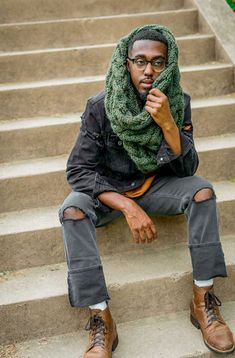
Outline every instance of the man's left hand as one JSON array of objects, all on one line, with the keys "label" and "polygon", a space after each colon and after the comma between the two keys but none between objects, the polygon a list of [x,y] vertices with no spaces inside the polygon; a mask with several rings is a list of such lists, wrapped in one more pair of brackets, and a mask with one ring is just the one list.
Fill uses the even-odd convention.
[{"label": "man's left hand", "polygon": [[170,109],[168,98],[165,94],[158,89],[156,88],[152,88],[148,94],[146,103],[145,108],[150,114],[155,122],[163,129],[163,130],[173,126],[174,124],[174,120],[171,114]]}]

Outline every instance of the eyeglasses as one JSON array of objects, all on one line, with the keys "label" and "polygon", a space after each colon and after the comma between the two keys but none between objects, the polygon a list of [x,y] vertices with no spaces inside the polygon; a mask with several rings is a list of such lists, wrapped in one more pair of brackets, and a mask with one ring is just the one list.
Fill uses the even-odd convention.
[{"label": "eyeglasses", "polygon": [[165,68],[165,60],[161,58],[154,59],[150,61],[144,60],[146,59],[139,58],[135,59],[137,58],[132,59],[128,57],[127,57],[136,67],[137,69],[141,70],[145,70],[148,64],[149,63],[150,63],[152,67],[155,72],[162,72]]}]

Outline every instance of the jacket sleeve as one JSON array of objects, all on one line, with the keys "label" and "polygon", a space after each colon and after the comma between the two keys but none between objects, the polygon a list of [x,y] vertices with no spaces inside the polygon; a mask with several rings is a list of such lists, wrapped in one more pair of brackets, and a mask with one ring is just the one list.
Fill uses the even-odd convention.
[{"label": "jacket sleeve", "polygon": [[[94,199],[102,192],[107,191],[118,191],[108,183],[101,177],[97,170],[102,153],[103,147],[103,136],[101,132],[102,126],[102,115],[95,107],[95,105],[89,99],[86,108],[86,109],[81,118],[82,122],[79,134],[68,160],[66,172],[67,174],[67,180],[74,191],[82,192],[89,195]],[[100,203],[96,199],[96,206],[100,206]]]},{"label": "jacket sleeve", "polygon": [[191,99],[190,96],[185,94],[185,100],[184,119],[182,128],[180,134],[182,153],[179,155],[175,155],[168,144],[164,138],[162,143],[157,155],[157,161],[160,167],[167,164],[171,167],[172,171],[179,177],[192,176],[196,172],[199,162],[198,156],[195,147],[193,137],[193,127],[191,117],[191,107],[190,103]]}]

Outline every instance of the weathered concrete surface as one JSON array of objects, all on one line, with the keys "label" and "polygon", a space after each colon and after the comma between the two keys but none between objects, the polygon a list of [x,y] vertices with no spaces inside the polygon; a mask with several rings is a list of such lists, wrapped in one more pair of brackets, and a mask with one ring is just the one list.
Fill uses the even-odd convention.
[{"label": "weathered concrete surface", "polygon": [[[158,357],[171,358],[212,358],[216,356],[209,351],[203,342],[200,331],[196,330],[189,320],[189,312],[188,310],[181,312],[161,315],[142,319],[138,319],[138,313],[135,321],[118,324],[119,344],[114,354],[114,358],[154,358]],[[3,352],[12,352],[17,354],[17,358],[55,358],[62,358],[66,357],[75,358],[81,358],[83,354],[87,341],[87,332],[83,330],[74,333],[52,337],[44,337],[40,339],[26,342],[1,348]],[[222,307],[221,311],[225,320],[235,334],[235,306],[234,302],[226,302]],[[229,358],[235,358],[235,353],[233,353]],[[15,357],[14,353],[11,357]]]},{"label": "weathered concrete surface", "polygon": [[[116,44],[100,44],[102,45],[84,46],[71,48],[53,49],[19,52],[9,52],[0,54],[0,65],[1,69],[0,78],[0,83],[11,83],[37,81],[83,76],[102,75],[106,73],[115,45]],[[208,62],[215,61],[215,37],[212,35],[203,35],[197,34],[177,38],[180,53],[179,60],[180,65],[186,66],[193,63],[196,65]]]},{"label": "weathered concrete surface", "polygon": [[235,63],[235,43],[234,39],[235,29],[235,15],[229,6],[226,1],[216,0],[194,0],[194,1],[198,8],[205,18],[212,31],[216,36],[217,40],[220,42],[230,58],[234,65]]},{"label": "weathered concrete surface", "polygon": [[143,12],[143,9],[148,9],[148,12],[170,10],[176,10],[182,8],[184,4],[184,0],[155,0],[154,2],[151,0],[140,0],[137,2],[133,1],[119,0],[118,3],[116,1],[104,0],[88,0],[84,1],[70,0],[50,0],[48,3],[43,0],[19,0],[17,2],[14,0],[1,0],[0,22],[3,23],[26,22],[58,19],[75,18],[98,16],[119,15],[121,10],[122,14],[135,13],[139,13]]},{"label": "weathered concrete surface", "polygon": [[[0,208],[0,213],[11,211],[16,211],[19,207],[19,201],[21,206],[21,210],[35,207],[36,202],[38,207],[47,206],[49,201],[51,205],[58,205],[63,201],[65,197],[71,190],[67,181],[65,171],[66,167],[67,155],[55,157],[47,157],[39,159],[33,159],[20,162],[4,163],[0,165],[0,193],[3,202]],[[214,181],[231,180],[234,178],[234,137],[230,138],[229,134],[227,139],[233,141],[224,147],[214,149],[209,147],[210,141],[206,144],[207,148],[198,152],[202,159],[202,162],[197,172],[201,175],[208,176],[209,179]],[[226,162],[221,166],[219,161],[214,163],[211,158],[213,157],[213,152]],[[18,190],[14,190],[17,186]]]},{"label": "weathered concrete surface", "polygon": [[[139,252],[129,252],[125,254],[116,254],[103,258],[103,264],[112,304],[113,311],[118,322],[123,322],[134,320],[138,311],[138,318],[142,318],[171,312],[177,312],[187,309],[190,301],[192,280],[190,259],[187,247],[183,245],[163,249],[153,250],[149,245],[143,249],[141,244]],[[7,273],[2,277],[0,296],[0,320],[5,324],[1,328],[1,343],[15,340],[24,340],[32,338],[71,332],[83,327],[85,314],[83,310],[72,309],[69,305],[67,297],[66,268],[64,264],[47,266],[19,271],[12,273]],[[230,278],[226,280],[217,280],[216,291],[223,301],[235,300],[235,287],[232,283],[235,278],[235,241],[233,237],[224,241],[223,245]]]},{"label": "weathered concrete surface", "polygon": [[[81,112],[68,115],[60,116],[10,120],[5,120],[0,122],[0,162],[6,162],[40,158],[61,155],[65,153],[69,154],[79,132]],[[222,135],[235,132],[235,94],[228,94],[228,95],[204,99],[192,100],[191,104],[192,108],[192,114],[194,129],[194,138],[214,136],[218,134]],[[231,166],[230,170],[234,169]]]},{"label": "weathered concrete surface", "polygon": [[177,11],[154,12],[138,14],[132,14],[120,16],[97,17],[41,22],[20,24],[4,25],[0,25],[0,51],[22,51],[35,49],[56,48],[109,43],[113,43],[123,36],[124,36],[137,27],[153,23],[158,23],[168,27],[177,36],[183,36],[197,32],[198,28],[197,9],[184,9]]},{"label": "weathered concrete surface", "polygon": [[[46,81],[0,85],[0,108],[1,106],[0,120],[46,116],[50,116],[58,114],[76,113],[84,110],[84,106],[88,98],[104,88],[105,75],[81,77]],[[233,71],[233,64],[210,63],[208,64],[193,66],[185,66],[181,68],[181,79],[182,86],[186,92],[190,93],[193,99],[197,98],[219,96],[234,92]]]},{"label": "weathered concrete surface", "polygon": [[[23,119],[19,126],[12,122],[3,144],[5,150],[13,142],[18,140],[21,147],[28,141],[24,151],[20,150],[18,160],[25,159],[23,163],[8,164],[4,167],[2,191],[4,201],[10,201],[10,205],[2,203],[2,211],[15,210],[14,212],[3,212],[0,217],[4,222],[0,245],[4,271],[1,276],[0,305],[1,335],[3,341],[21,340],[70,332],[84,327],[87,317],[87,310],[74,310],[68,304],[65,264],[61,264],[63,258],[63,247],[56,208],[51,206],[60,203],[69,190],[64,175],[66,146],[50,149],[51,139],[58,141],[60,131],[66,130],[67,142],[76,122],[67,120],[60,124],[51,119],[47,120],[42,119],[36,124],[38,118],[83,111],[87,98],[103,87],[103,73],[113,43],[121,36],[139,25],[149,22],[159,22],[171,28],[183,46],[181,62],[183,88],[193,96],[193,112],[197,137],[234,133],[234,101],[231,94],[234,90],[233,73],[234,67],[228,56],[218,56],[218,40],[206,23],[202,30],[202,19],[192,1],[184,0],[185,8],[172,12],[174,6],[183,5],[180,1],[157,0],[150,4],[160,6],[149,14],[133,13],[133,6],[140,6],[135,2],[125,3],[126,15],[122,16],[115,2],[100,0],[99,4],[109,4],[99,18],[101,7],[92,6],[95,13],[85,13],[93,0],[81,3],[84,8],[80,14],[82,18],[65,18],[71,14],[78,16],[73,7],[76,1],[69,0],[65,4],[64,0],[51,0],[50,4],[37,0],[38,12],[34,14],[36,0],[32,0],[26,11],[19,12],[20,5],[25,6],[27,0],[19,0],[11,10],[12,17],[7,15],[4,21],[27,21],[27,16],[36,16],[33,23],[0,25],[0,35],[3,40],[2,48],[9,53],[0,55],[1,60],[5,60],[3,82],[0,88],[1,120]],[[146,247],[133,245],[130,241],[130,232],[123,218],[98,231],[99,246],[104,257],[104,264],[108,284],[112,298],[111,307],[118,323],[138,318],[144,323],[122,328],[126,338],[133,342],[128,351],[125,339],[119,353],[123,357],[156,358],[156,342],[159,342],[159,355],[167,358],[172,354],[174,358],[213,357],[205,348],[201,350],[199,343],[193,336],[187,336],[189,329],[177,318],[176,324],[165,315],[162,326],[143,321],[145,317],[187,309],[191,295],[191,266],[186,241],[186,226],[183,216],[176,218],[159,218],[159,243]],[[235,279],[234,234],[235,230],[234,209],[235,202],[234,179],[226,176],[233,175],[233,147],[229,143],[233,137],[229,135],[228,143],[218,136],[214,143],[211,138],[201,142],[202,168],[209,167],[203,155],[210,159],[210,153],[221,155],[221,162],[231,166],[225,175],[226,168],[210,167],[209,175],[226,177],[227,181],[223,183],[214,183],[218,199],[222,234],[231,236],[222,238],[230,276],[228,280],[216,279],[216,292],[223,301],[235,300]],[[84,67],[87,56],[92,44],[99,49],[101,45],[108,50],[103,59],[97,76],[92,72],[76,73],[76,63],[80,58],[79,67]],[[179,346],[179,357],[174,356],[177,350],[169,351],[164,338],[169,336],[169,329],[172,338],[179,330],[179,326],[184,328],[181,333],[182,342]],[[34,345],[29,342],[32,351],[27,355],[35,357],[42,352],[42,358],[59,355],[54,345],[47,351],[35,352]],[[141,340],[135,340],[143,335],[148,347],[154,345],[154,350],[147,351]],[[71,349],[71,356],[82,352],[85,340],[79,349]],[[30,148],[37,139],[41,143],[30,152]],[[138,327],[129,339],[127,333],[133,327]],[[9,272],[5,270],[18,268],[26,270]],[[56,2],[61,4],[52,15]],[[10,151],[3,156],[13,159]],[[7,6],[9,10],[13,0],[8,0]],[[62,153],[62,158],[49,158]],[[83,46],[84,53],[75,49]],[[63,69],[66,64],[71,65],[70,69]],[[45,161],[38,156],[49,156]],[[229,309],[234,312],[234,302]],[[23,212],[18,211],[25,207],[29,208]],[[61,63],[53,67],[53,61]],[[195,34],[200,31],[200,40]],[[193,328],[195,334],[201,333]],[[97,17],[83,18],[88,15]],[[27,356],[23,348],[22,355]],[[19,71],[14,71],[16,65]]]}]

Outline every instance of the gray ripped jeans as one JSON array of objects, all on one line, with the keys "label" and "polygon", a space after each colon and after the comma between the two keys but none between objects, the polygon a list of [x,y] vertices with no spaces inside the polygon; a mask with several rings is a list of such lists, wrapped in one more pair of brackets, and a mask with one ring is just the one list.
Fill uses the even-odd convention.
[{"label": "gray ripped jeans", "polygon": [[[227,276],[223,253],[219,237],[216,202],[216,198],[214,194],[210,199],[198,202],[193,199],[194,195],[200,190],[204,188],[210,188],[213,190],[211,183],[201,177],[195,176],[180,178],[172,176],[170,177],[162,177],[155,179],[150,188],[145,194],[135,200],[148,214],[170,215],[185,214],[188,222],[188,243],[191,255],[193,274],[194,279],[201,280],[206,280],[218,276],[225,277]],[[60,209],[59,213],[60,221],[62,225],[66,258],[68,267],[68,279],[69,297],[71,305],[77,307],[87,306],[110,299],[109,298],[101,261],[96,242],[96,227],[104,225],[122,214],[114,209],[109,214],[104,214],[94,208],[94,202],[88,195],[78,192],[71,192],[65,200]],[[85,218],[81,220],[67,219],[64,218],[64,211],[71,206],[79,209],[85,214]]]}]

